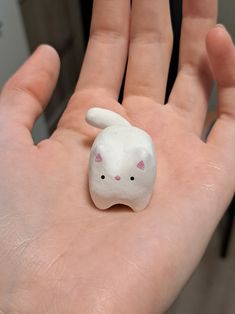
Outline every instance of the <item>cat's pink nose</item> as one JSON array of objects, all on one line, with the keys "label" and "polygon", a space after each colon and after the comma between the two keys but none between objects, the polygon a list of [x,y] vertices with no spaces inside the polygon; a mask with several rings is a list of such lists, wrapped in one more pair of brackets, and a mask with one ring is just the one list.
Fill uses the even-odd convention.
[{"label": "cat's pink nose", "polygon": [[116,176],[115,179],[116,180],[118,181],[122,178],[120,176]]}]

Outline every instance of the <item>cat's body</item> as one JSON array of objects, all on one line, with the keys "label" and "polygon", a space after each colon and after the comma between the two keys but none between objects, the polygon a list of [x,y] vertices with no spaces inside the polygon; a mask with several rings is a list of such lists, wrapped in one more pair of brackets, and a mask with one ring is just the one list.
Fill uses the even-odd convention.
[{"label": "cat's body", "polygon": [[123,204],[129,206],[135,211],[139,211],[145,208],[150,201],[156,174],[156,158],[153,144],[150,136],[144,131],[138,128],[132,126],[123,118],[117,114],[111,111],[99,108],[93,108],[88,111],[86,118],[89,123],[96,127],[105,128],[97,136],[92,146],[89,165],[89,187],[91,196],[97,208],[102,209],[106,209],[116,204]]}]

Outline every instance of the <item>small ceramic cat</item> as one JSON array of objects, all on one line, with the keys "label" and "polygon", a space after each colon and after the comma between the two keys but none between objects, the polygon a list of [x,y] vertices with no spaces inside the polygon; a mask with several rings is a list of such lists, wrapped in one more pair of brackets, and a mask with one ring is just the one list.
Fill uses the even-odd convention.
[{"label": "small ceramic cat", "polygon": [[142,211],[150,202],[156,175],[156,159],[154,147],[151,137],[144,131],[131,125],[127,120],[112,111],[100,108],[92,108],[87,111],[86,121],[93,126],[104,130],[99,133],[92,146],[91,151],[89,165],[89,184],[90,194],[93,201],[97,208],[104,210],[116,204],[123,204],[129,206],[135,211]]}]

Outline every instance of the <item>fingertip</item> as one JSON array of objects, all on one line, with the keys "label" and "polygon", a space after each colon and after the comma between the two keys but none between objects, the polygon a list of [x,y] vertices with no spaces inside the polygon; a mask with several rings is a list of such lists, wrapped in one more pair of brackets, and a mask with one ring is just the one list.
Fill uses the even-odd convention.
[{"label": "fingertip", "polygon": [[34,54],[39,54],[43,57],[47,58],[49,61],[53,61],[53,62],[57,63],[58,66],[60,66],[60,59],[59,55],[57,51],[53,46],[46,44],[42,44],[38,46],[34,52]]},{"label": "fingertip", "polygon": [[207,36],[206,41],[207,50],[210,63],[216,80],[218,84],[222,86],[226,86],[233,85],[235,80],[235,50],[232,38],[229,33],[224,26],[220,24],[210,30]]},{"label": "fingertip", "polygon": [[231,37],[224,25],[220,24],[218,24],[209,31],[206,38],[206,43],[209,55],[210,54],[217,54],[219,55],[224,53],[228,50],[226,49],[233,47],[233,42]]}]

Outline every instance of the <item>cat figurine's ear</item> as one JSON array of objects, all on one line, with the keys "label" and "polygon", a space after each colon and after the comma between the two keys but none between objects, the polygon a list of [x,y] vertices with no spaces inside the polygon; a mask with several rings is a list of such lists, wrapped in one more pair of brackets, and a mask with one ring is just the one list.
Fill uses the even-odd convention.
[{"label": "cat figurine's ear", "polygon": [[95,162],[102,162],[103,160],[103,159],[100,153],[97,153],[95,157]]},{"label": "cat figurine's ear", "polygon": [[139,147],[135,152],[137,160],[136,166],[137,168],[143,171],[148,167],[150,166],[152,158],[149,152],[144,148]]},{"label": "cat figurine's ear", "polygon": [[104,148],[103,150],[103,145],[98,145],[93,149],[92,156],[94,161],[98,163],[102,163],[103,161],[103,154],[104,156],[103,152]]},{"label": "cat figurine's ear", "polygon": [[137,167],[138,168],[142,170],[146,169],[145,168],[145,162],[142,160],[138,162]]}]

